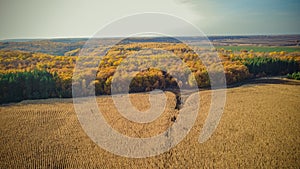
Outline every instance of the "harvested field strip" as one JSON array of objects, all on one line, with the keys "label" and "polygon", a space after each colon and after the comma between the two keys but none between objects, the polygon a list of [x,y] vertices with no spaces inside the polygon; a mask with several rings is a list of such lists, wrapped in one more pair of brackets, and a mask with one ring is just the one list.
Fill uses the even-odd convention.
[{"label": "harvested field strip", "polygon": [[[0,168],[200,168],[204,167],[229,168],[299,168],[300,158],[300,82],[290,84],[281,84],[251,85],[228,89],[226,107],[219,125],[216,131],[208,141],[202,144],[198,144],[198,138],[206,118],[210,100],[210,91],[201,91],[201,107],[195,124],[188,135],[175,147],[168,152],[158,156],[141,159],[134,159],[117,156],[101,148],[90,140],[81,127],[71,101],[67,99],[63,101],[56,99],[29,101],[4,106],[0,106],[0,146]],[[134,137],[147,137],[155,135],[161,132],[171,125],[170,118],[177,113],[174,109],[174,95],[167,93],[168,99],[166,110],[157,120],[144,126],[140,124],[136,124],[127,120],[118,114],[109,97],[101,97],[97,98],[100,108],[109,124],[119,132]],[[139,109],[146,109],[148,103],[143,104],[137,101],[145,99],[146,94],[135,94],[132,100]]]}]

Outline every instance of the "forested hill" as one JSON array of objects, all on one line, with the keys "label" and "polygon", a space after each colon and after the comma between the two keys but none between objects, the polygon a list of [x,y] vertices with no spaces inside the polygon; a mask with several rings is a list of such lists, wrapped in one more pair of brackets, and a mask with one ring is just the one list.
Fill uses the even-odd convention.
[{"label": "forested hill", "polygon": [[6,42],[8,41],[0,42],[0,49],[5,50],[16,50],[30,52],[38,53],[42,53],[60,56],[64,56],[66,52],[68,52],[76,49],[80,49],[85,43],[87,39],[54,39],[50,40],[24,40],[14,41]]}]

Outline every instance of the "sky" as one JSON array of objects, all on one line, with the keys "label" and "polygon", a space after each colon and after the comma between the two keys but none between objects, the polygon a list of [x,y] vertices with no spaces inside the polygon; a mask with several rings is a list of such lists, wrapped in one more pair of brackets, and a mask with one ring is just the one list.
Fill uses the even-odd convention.
[{"label": "sky", "polygon": [[0,0],[0,39],[50,38],[77,37],[90,37],[106,25],[120,18],[134,14],[146,12],[156,12],[168,14],[179,17],[195,25],[207,35],[249,35],[282,34],[300,34],[300,0],[201,0]]}]

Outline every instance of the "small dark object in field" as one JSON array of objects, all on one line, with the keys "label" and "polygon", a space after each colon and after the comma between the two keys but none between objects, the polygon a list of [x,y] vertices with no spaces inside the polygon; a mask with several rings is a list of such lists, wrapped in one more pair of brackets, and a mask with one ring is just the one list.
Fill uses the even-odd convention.
[{"label": "small dark object in field", "polygon": [[171,119],[172,122],[176,122],[176,116],[173,116]]},{"label": "small dark object in field", "polygon": [[176,104],[175,109],[180,110],[182,105],[182,103],[180,94],[176,93],[175,92],[176,96]]}]

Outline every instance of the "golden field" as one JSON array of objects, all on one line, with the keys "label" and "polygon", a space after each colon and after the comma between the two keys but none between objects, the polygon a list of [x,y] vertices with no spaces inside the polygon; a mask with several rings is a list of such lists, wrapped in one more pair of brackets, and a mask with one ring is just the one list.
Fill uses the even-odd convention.
[{"label": "golden field", "polygon": [[[228,89],[225,109],[219,125],[209,140],[202,144],[198,143],[199,135],[205,121],[210,104],[210,90],[200,91],[200,100],[201,107],[195,124],[188,135],[179,144],[169,151],[157,156],[139,159],[121,157],[106,151],[90,140],[81,127],[74,110],[72,99],[56,99],[32,100],[0,106],[0,168],[214,168],[300,168],[300,81],[277,79],[278,84],[252,84]],[[110,96],[103,96],[97,97],[98,104],[106,119],[112,127],[121,133],[134,137],[148,137],[156,135],[164,131],[173,123],[170,119],[179,113],[175,108],[175,95],[167,92],[167,105],[164,113],[156,120],[148,124],[141,124],[130,122],[117,113]],[[131,102],[140,110],[145,110],[149,108],[148,93],[130,94]]]}]

